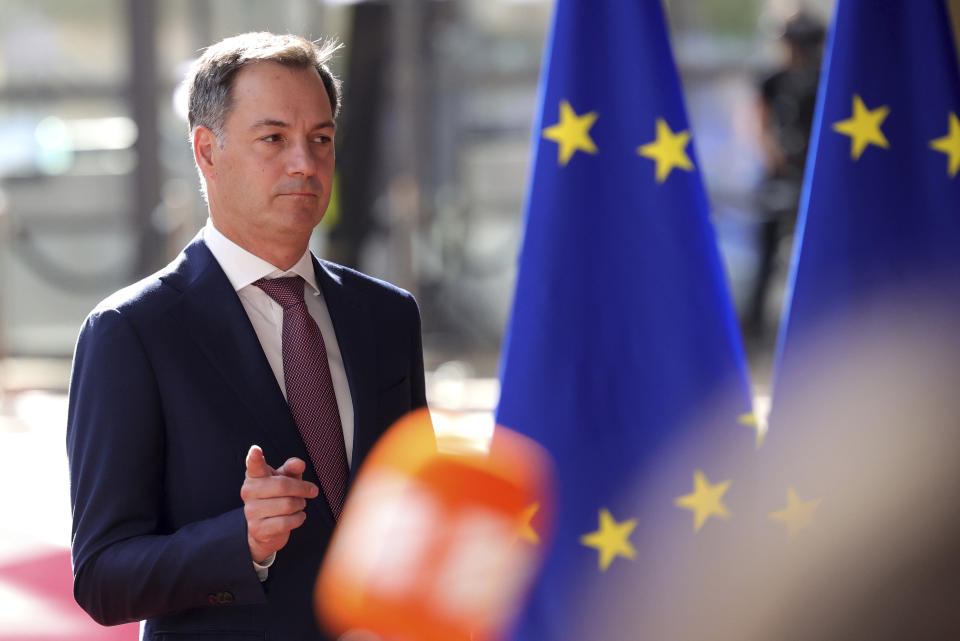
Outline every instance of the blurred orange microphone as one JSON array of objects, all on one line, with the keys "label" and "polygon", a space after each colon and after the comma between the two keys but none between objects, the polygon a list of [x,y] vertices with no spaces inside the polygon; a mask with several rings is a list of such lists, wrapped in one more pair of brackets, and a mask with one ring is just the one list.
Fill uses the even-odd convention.
[{"label": "blurred orange microphone", "polygon": [[498,425],[491,435],[471,435],[464,424],[470,417],[449,412],[429,412],[425,409],[413,412],[396,423],[377,444],[357,476],[317,580],[313,603],[319,620],[332,634],[387,641],[496,641],[504,637],[519,612],[548,545],[552,505],[548,456],[536,442]]}]

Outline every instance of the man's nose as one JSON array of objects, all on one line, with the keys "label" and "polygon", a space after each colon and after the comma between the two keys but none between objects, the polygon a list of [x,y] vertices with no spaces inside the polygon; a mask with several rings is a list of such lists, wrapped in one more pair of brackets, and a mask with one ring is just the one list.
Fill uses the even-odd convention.
[{"label": "man's nose", "polygon": [[292,142],[288,147],[287,152],[287,160],[288,172],[290,175],[311,176],[315,175],[317,171],[318,160],[314,155],[310,145],[307,141]]}]

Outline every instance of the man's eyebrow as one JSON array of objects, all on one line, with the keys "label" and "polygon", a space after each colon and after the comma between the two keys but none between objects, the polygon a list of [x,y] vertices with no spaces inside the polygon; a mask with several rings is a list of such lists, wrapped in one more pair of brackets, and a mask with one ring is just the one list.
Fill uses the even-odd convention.
[{"label": "man's eyebrow", "polygon": [[[292,125],[282,121],[270,118],[264,118],[256,121],[251,125],[251,129],[262,127],[269,127],[288,128]],[[335,128],[335,122],[332,120],[327,120],[318,123],[311,129],[314,130],[328,128]]]},{"label": "man's eyebrow", "polygon": [[269,118],[264,118],[256,121],[251,125],[251,129],[262,127],[274,127],[287,128],[291,125],[282,121],[277,120]]}]

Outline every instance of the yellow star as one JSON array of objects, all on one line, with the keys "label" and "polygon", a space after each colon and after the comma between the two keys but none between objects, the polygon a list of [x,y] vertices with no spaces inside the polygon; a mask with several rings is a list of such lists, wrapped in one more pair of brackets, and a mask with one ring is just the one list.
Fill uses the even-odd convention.
[{"label": "yellow star", "polygon": [[851,156],[854,160],[858,160],[868,145],[872,144],[884,148],[889,148],[889,144],[880,127],[890,111],[889,107],[882,106],[872,110],[867,109],[860,96],[855,94],[853,98],[853,113],[850,118],[834,123],[833,130],[851,137]]},{"label": "yellow star", "polygon": [[814,511],[821,502],[820,498],[804,502],[801,501],[792,487],[787,489],[787,507],[781,510],[769,513],[768,518],[787,524],[789,538],[793,538],[799,531],[808,527],[812,524]]},{"label": "yellow star", "polygon": [[598,117],[597,112],[590,112],[578,117],[567,100],[561,100],[560,107],[560,122],[549,127],[543,129],[543,137],[558,143],[558,160],[561,166],[566,166],[573,154],[578,150],[593,154],[597,154],[597,148],[588,132]]},{"label": "yellow star", "polygon": [[949,117],[949,132],[946,136],[932,140],[930,143],[930,147],[935,150],[939,151],[948,155],[948,173],[951,178],[955,177],[960,167],[960,122],[955,113],[950,112]]},{"label": "yellow star", "polygon": [[531,522],[540,507],[539,501],[527,507],[521,514],[519,518],[519,525],[518,538],[519,538],[535,545],[540,544],[540,539],[539,535],[533,527]]},{"label": "yellow star", "polygon": [[716,516],[729,519],[730,513],[721,499],[733,481],[728,480],[712,486],[702,471],[696,470],[694,474],[694,492],[675,499],[675,506],[694,511],[694,528],[695,532],[699,531],[709,516]]},{"label": "yellow star", "polygon": [[608,510],[604,508],[599,511],[599,530],[582,536],[580,540],[582,545],[594,548],[599,551],[599,569],[604,572],[618,555],[630,559],[635,559],[636,551],[629,540],[629,536],[637,524],[636,518],[620,523],[616,522]]},{"label": "yellow star", "polygon": [[756,411],[742,414],[738,418],[738,423],[755,431],[755,445],[758,450],[761,447],[767,431],[766,423],[760,419]]},{"label": "yellow star", "polygon": [[693,164],[685,150],[691,136],[688,129],[674,134],[664,119],[658,118],[656,122],[656,140],[637,148],[637,154],[656,160],[656,179],[658,183],[663,183],[675,167],[689,171],[693,170]]}]

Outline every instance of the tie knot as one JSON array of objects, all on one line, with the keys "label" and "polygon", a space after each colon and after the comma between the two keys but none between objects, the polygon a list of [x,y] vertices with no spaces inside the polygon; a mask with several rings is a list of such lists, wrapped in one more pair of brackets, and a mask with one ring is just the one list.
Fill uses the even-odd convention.
[{"label": "tie knot", "polygon": [[303,293],[304,287],[304,281],[302,277],[298,276],[292,276],[270,279],[262,278],[252,283],[267,294],[285,310],[298,304],[305,302]]}]

